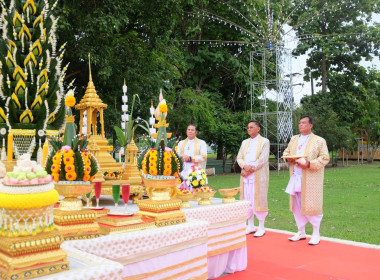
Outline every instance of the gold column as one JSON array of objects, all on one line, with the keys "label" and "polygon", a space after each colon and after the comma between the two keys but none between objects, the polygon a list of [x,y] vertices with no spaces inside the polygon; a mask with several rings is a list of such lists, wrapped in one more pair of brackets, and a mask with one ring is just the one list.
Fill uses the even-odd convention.
[{"label": "gold column", "polygon": [[89,136],[91,134],[92,124],[92,113],[93,109],[92,108],[88,108],[87,111],[87,135]]},{"label": "gold column", "polygon": [[83,120],[83,112],[85,111],[81,110],[80,111],[80,116],[79,131],[80,136],[82,134]]},{"label": "gold column", "polygon": [[93,135],[97,135],[97,111],[95,108],[92,113],[93,114],[92,119],[93,126],[92,131],[93,129]]},{"label": "gold column", "polygon": [[103,112],[103,108],[101,108],[100,111],[100,115],[101,131],[102,137],[105,137],[104,125]]},{"label": "gold column", "polygon": [[13,157],[13,134],[11,131],[8,135],[7,156],[7,161],[12,161]]}]

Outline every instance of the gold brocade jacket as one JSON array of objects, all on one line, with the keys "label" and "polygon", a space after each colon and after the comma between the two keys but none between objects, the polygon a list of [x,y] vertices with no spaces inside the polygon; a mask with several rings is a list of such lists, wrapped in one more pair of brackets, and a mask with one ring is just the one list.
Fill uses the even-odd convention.
[{"label": "gold brocade jacket", "polygon": [[[268,161],[269,157],[270,144],[269,140],[260,135],[257,144],[256,157],[256,161],[253,165],[256,167],[255,174],[255,211],[268,211],[268,202],[267,198],[269,183],[269,165]],[[243,141],[241,146],[237,157],[237,161],[240,167],[243,168],[245,163],[245,158],[249,145],[251,138],[250,138]],[[240,180],[240,199],[243,200],[244,198],[244,193],[243,178],[241,175]]]},{"label": "gold brocade jacket", "polygon": [[[301,215],[317,215],[322,214],[323,198],[324,167],[329,163],[329,154],[326,142],[323,138],[311,133],[306,146],[305,151],[306,158],[310,161],[310,167],[302,170],[301,204]],[[291,139],[282,156],[296,155],[296,152],[299,135],[295,135]],[[290,176],[292,176],[295,163],[290,163]],[[293,204],[293,196],[290,194],[290,209],[292,212]]]}]

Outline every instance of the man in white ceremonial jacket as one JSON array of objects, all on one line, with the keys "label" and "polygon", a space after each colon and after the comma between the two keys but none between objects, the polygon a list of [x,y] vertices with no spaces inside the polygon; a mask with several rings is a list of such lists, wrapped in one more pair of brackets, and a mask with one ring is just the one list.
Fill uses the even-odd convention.
[{"label": "man in white ceremonial jacket", "polygon": [[[242,170],[240,181],[240,199],[244,199],[250,201],[251,203],[247,219],[248,223],[246,230],[246,234],[255,232],[254,237],[260,237],[265,234],[265,219],[268,213],[268,202],[267,198],[269,182],[269,165],[268,161],[269,157],[270,144],[269,140],[259,135],[260,127],[260,123],[255,120],[251,120],[248,124],[248,133],[251,137],[243,141],[237,157],[237,161]],[[259,227],[257,232],[254,225],[254,214],[259,221]]]},{"label": "man in white ceremonial jacket", "polygon": [[305,227],[308,222],[312,223],[313,229],[312,237],[309,242],[310,245],[317,245],[320,241],[320,235],[319,230],[322,217],[324,168],[329,161],[329,154],[325,139],[316,135],[311,132],[313,125],[313,117],[305,115],[300,117],[299,126],[300,135],[293,136],[283,154],[284,159],[290,164],[290,179],[285,192],[290,195],[290,209],[293,213],[298,228],[298,232],[294,236],[289,238],[290,241],[297,241],[306,239]]},{"label": "man in white ceremonial jacket", "polygon": [[[198,166],[204,169],[206,168],[207,158],[207,146],[206,142],[196,137],[197,133],[197,129],[195,125],[191,124],[187,127],[186,135],[187,133],[187,138],[179,142],[177,152],[181,158],[184,164],[183,169],[180,175],[185,182],[187,176],[191,170],[191,167],[194,165]],[[192,187],[191,186],[187,186],[191,191]]]}]

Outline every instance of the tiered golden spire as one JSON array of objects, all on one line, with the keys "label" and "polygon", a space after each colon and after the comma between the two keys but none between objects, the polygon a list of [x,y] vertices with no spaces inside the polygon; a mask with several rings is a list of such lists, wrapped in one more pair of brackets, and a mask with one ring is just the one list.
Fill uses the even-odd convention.
[{"label": "tiered golden spire", "polygon": [[89,55],[89,80],[88,85],[86,89],[85,94],[79,103],[75,107],[75,109],[79,110],[83,109],[87,109],[87,107],[92,107],[97,109],[102,108],[106,109],[108,104],[104,104],[100,97],[97,94],[94,84],[92,80],[91,66],[90,57],[90,53]]},{"label": "tiered golden spire", "polygon": [[75,110],[80,110],[80,134],[82,134],[83,120],[84,111],[87,110],[87,135],[90,135],[92,130],[92,134],[95,135],[97,134],[97,112],[101,113],[100,114],[101,134],[104,138],[104,129],[103,110],[107,108],[107,104],[104,104],[103,102],[97,94],[92,78],[91,70],[90,53],[89,56],[89,81],[84,95],[80,102],[75,106]]}]

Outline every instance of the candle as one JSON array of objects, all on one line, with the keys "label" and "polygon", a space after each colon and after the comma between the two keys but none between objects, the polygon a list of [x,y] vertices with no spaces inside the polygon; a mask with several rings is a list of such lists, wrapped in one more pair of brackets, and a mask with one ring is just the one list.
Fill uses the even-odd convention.
[{"label": "candle", "polygon": [[7,161],[12,161],[13,157],[13,134],[11,131],[8,135],[8,139],[7,152]]},{"label": "candle", "polygon": [[48,154],[49,147],[48,145],[48,141],[47,139],[44,143],[43,147],[42,158],[42,167],[45,168]]}]

